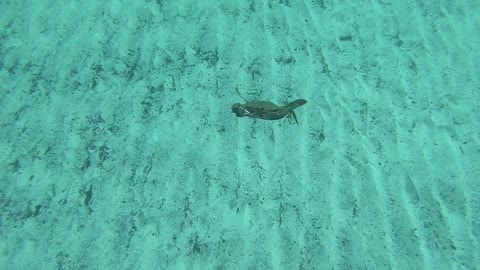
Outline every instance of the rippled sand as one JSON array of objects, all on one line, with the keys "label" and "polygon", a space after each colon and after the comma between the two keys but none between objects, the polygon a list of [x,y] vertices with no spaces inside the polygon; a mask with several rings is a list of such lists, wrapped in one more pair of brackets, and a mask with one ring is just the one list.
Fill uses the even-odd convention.
[{"label": "rippled sand", "polygon": [[[253,1],[239,5],[236,1],[132,1],[110,1],[71,1],[63,6],[54,1],[3,1],[0,5],[0,103],[1,107],[0,130],[0,269],[473,269],[480,264],[480,152],[479,93],[480,5],[474,1],[428,3],[375,1],[339,4],[329,1]],[[237,118],[230,111],[231,104],[244,101],[234,91],[237,84],[245,98],[285,104],[301,97],[309,102],[296,110],[300,126],[286,119],[273,121]]]}]

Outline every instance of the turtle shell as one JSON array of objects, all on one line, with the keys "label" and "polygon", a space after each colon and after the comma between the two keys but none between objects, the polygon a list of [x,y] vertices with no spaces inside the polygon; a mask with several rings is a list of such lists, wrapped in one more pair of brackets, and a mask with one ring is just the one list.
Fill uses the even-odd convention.
[{"label": "turtle shell", "polygon": [[258,118],[266,120],[277,120],[282,118],[286,116],[289,112],[290,108],[283,106],[279,106],[271,102],[267,101],[250,101],[244,104],[236,103],[232,106],[232,110],[236,115],[238,117],[244,117],[246,116],[254,118]]}]

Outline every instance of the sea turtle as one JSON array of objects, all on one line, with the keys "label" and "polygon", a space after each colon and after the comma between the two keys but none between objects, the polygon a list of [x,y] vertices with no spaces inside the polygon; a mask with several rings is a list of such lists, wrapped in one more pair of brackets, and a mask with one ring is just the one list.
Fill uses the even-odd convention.
[{"label": "sea turtle", "polygon": [[266,120],[276,120],[281,119],[285,117],[291,118],[292,116],[298,126],[298,121],[294,109],[295,109],[307,103],[307,101],[303,99],[298,99],[284,106],[279,106],[271,102],[267,101],[249,101],[244,98],[240,93],[237,86],[236,88],[237,94],[247,103],[243,103],[245,104],[236,103],[232,105],[232,112],[236,114],[237,117],[243,117],[247,116],[253,118],[258,118]]}]

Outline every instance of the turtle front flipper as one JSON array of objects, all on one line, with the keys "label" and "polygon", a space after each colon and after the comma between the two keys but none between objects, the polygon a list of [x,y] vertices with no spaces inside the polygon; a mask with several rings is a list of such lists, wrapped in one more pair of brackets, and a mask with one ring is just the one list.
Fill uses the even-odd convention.
[{"label": "turtle front flipper", "polygon": [[248,102],[248,100],[243,97],[239,90],[239,86],[237,85],[235,88],[236,91],[239,96],[246,102]]}]

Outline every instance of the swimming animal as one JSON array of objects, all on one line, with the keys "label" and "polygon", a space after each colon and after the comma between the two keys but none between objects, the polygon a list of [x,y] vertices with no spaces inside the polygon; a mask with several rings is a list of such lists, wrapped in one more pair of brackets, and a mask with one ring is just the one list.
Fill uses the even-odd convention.
[{"label": "swimming animal", "polygon": [[293,118],[298,126],[298,121],[294,109],[295,109],[307,103],[307,101],[303,99],[298,99],[284,106],[277,105],[272,102],[268,101],[249,101],[244,98],[240,93],[237,86],[236,88],[236,92],[246,103],[242,104],[240,103],[236,103],[232,105],[232,112],[236,114],[237,117],[245,117],[258,118],[266,120],[276,120],[281,119],[285,117],[289,118],[293,117]]}]

